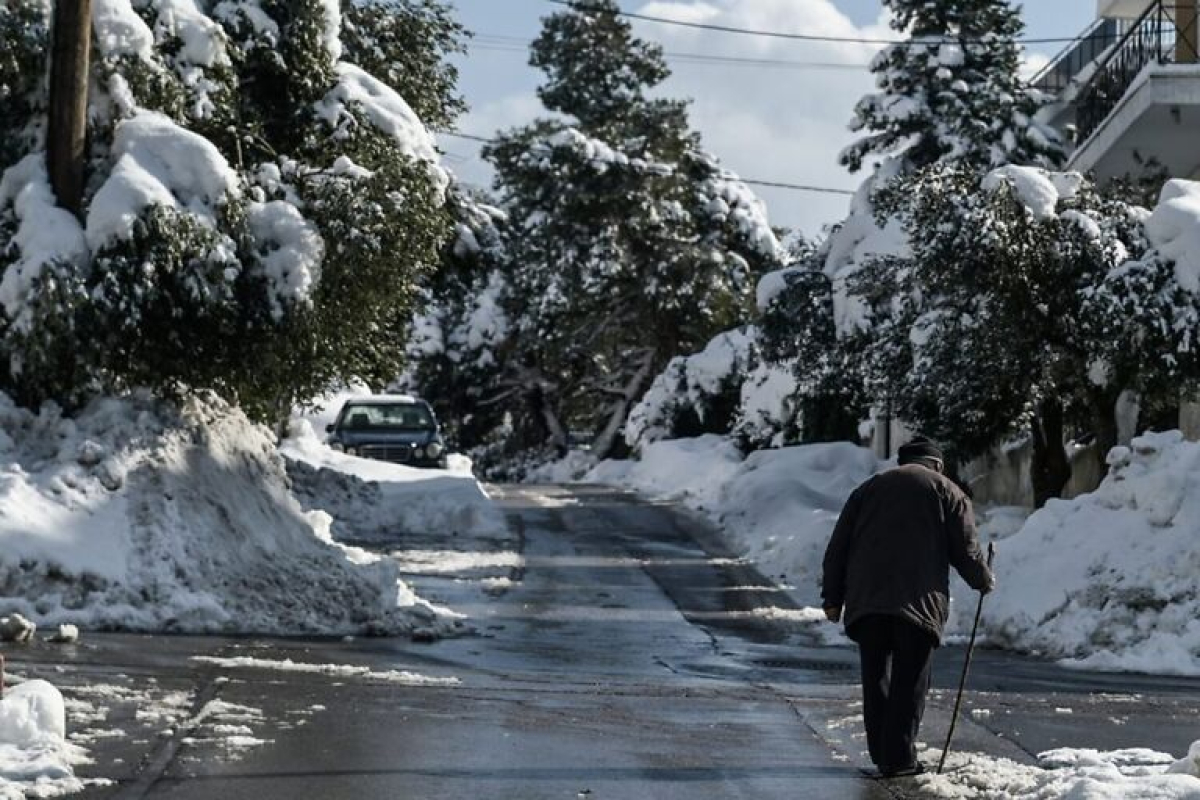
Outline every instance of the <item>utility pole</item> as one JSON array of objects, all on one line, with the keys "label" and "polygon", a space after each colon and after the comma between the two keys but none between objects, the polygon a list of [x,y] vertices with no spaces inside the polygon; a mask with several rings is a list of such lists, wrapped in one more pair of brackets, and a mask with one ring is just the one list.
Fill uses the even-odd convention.
[{"label": "utility pole", "polygon": [[47,142],[47,167],[52,187],[60,205],[80,217],[82,209],[87,121],[87,99],[91,29],[91,0],[56,0],[54,9]]}]

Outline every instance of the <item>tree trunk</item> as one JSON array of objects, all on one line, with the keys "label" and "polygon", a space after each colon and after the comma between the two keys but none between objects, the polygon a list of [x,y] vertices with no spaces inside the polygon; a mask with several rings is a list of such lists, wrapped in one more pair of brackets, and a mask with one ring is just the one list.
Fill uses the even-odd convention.
[{"label": "tree trunk", "polygon": [[1095,438],[1095,455],[1099,462],[1101,476],[1107,474],[1107,456],[1110,450],[1118,444],[1119,434],[1116,416],[1117,401],[1121,394],[1097,388],[1091,390],[1090,403],[1092,407],[1093,427]]},{"label": "tree trunk", "polygon": [[599,460],[604,460],[612,454],[617,436],[626,422],[632,404],[640,396],[642,387],[649,378],[655,359],[653,352],[647,352],[640,367],[624,388],[621,395],[615,400],[607,424],[594,443],[592,449],[592,454]]},{"label": "tree trunk", "polygon": [[1071,469],[1064,445],[1064,412],[1061,402],[1056,398],[1048,398],[1041,403],[1035,416],[1032,428],[1033,450],[1031,476],[1035,508],[1042,508],[1050,498],[1059,498],[1071,476]]},{"label": "tree trunk", "polygon": [[52,58],[49,97],[47,141],[47,170],[59,205],[81,217],[85,174],[85,152],[87,129],[87,96],[91,26],[91,0],[57,0],[54,10]]},{"label": "tree trunk", "polygon": [[544,394],[541,399],[540,408],[543,421],[549,433],[550,441],[556,452],[560,457],[565,456],[569,450],[569,437],[556,412],[550,405]]}]

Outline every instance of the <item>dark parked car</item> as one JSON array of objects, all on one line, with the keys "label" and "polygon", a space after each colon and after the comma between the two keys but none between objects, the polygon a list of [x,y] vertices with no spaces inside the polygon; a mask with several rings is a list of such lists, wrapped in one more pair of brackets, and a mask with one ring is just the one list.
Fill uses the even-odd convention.
[{"label": "dark parked car", "polygon": [[352,455],[418,467],[446,468],[446,448],[434,413],[426,401],[406,395],[383,395],[350,399],[344,404],[333,424],[327,426],[328,442],[333,448]]}]

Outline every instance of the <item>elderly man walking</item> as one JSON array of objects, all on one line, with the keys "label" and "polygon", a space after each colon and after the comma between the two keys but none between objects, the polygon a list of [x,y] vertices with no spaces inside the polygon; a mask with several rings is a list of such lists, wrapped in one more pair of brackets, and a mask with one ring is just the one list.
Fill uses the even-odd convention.
[{"label": "elderly man walking", "polygon": [[930,440],[920,437],[899,449],[899,466],[876,475],[857,488],[846,502],[825,553],[822,591],[824,611],[830,622],[845,620],[847,634],[860,648],[865,724],[870,757],[883,777],[900,777],[924,772],[914,750],[930,680],[933,650],[939,646],[949,609],[949,566],[953,566],[971,587],[986,594],[994,587],[994,578],[979,548],[970,500],[944,473],[943,452]]}]

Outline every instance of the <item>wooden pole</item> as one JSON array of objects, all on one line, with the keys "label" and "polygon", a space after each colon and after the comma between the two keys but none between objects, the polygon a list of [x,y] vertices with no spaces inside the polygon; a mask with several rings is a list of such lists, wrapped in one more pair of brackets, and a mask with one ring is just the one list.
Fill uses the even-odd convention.
[{"label": "wooden pole", "polygon": [[47,140],[47,167],[52,187],[61,206],[81,216],[85,174],[84,170],[87,127],[87,103],[91,24],[91,0],[57,0],[54,7],[52,58],[50,83]]}]

